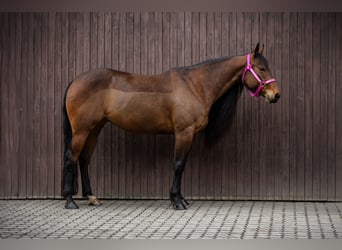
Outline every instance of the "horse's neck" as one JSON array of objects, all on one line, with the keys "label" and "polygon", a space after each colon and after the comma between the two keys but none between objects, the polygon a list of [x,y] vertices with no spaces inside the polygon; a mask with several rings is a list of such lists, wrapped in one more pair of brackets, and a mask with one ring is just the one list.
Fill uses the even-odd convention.
[{"label": "horse's neck", "polygon": [[207,65],[203,71],[203,75],[199,81],[203,87],[205,94],[205,99],[206,104],[210,106],[220,97],[235,84],[239,82],[246,64],[246,56],[235,56],[237,57],[230,58],[221,62],[218,62],[211,65]]}]

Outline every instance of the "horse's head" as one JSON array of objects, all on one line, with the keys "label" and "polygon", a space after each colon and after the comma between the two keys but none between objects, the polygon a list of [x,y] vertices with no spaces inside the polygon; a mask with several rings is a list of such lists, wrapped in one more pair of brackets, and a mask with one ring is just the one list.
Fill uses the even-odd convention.
[{"label": "horse's head", "polygon": [[259,42],[256,47],[252,53],[247,55],[247,65],[244,71],[242,76],[242,80],[243,84],[247,87],[250,95],[253,96],[257,96],[262,95],[268,103],[273,103],[277,102],[280,97],[279,89],[275,79],[273,79],[269,67],[268,63],[266,59],[262,54],[264,47],[263,45],[260,49]]}]

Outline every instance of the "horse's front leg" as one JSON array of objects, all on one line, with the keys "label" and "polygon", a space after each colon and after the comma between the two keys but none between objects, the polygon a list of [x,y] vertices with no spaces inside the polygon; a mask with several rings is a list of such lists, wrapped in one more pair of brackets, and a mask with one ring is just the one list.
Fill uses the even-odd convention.
[{"label": "horse's front leg", "polygon": [[181,178],[185,167],[187,156],[191,146],[194,134],[194,127],[189,127],[180,131],[176,131],[175,136],[175,144],[174,167],[174,176],[172,185],[170,191],[170,199],[174,209],[179,210],[185,210],[188,203],[184,198],[181,193]]}]

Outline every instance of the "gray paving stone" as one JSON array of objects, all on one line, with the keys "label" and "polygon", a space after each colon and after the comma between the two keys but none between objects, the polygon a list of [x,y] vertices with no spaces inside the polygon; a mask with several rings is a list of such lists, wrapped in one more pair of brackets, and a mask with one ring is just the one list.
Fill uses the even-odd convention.
[{"label": "gray paving stone", "polygon": [[88,207],[85,200],[79,201],[80,210],[67,210],[63,209],[64,201],[58,200],[0,200],[0,238],[35,238],[39,239],[50,238],[66,239],[71,238],[107,239],[112,238],[121,239],[176,239],[252,239],[256,238],[265,239],[306,239],[310,238],[319,239],[329,239],[342,238],[342,203],[284,202],[248,202],[214,201],[192,201],[189,209],[185,211],[174,211],[167,201],[129,201],[104,201],[102,207]]}]

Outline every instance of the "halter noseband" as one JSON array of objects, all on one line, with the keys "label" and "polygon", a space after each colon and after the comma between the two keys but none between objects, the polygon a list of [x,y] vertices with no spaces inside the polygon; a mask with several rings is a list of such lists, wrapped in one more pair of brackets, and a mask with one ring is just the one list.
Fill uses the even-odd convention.
[{"label": "halter noseband", "polygon": [[255,97],[259,96],[260,92],[263,88],[264,86],[276,81],[274,78],[264,81],[262,81],[259,76],[258,76],[254,70],[250,61],[251,54],[248,54],[247,57],[247,65],[245,69],[244,70],[242,77],[242,83],[245,84],[245,76],[248,71],[250,71],[259,84],[255,92],[249,89],[248,90],[250,96]]}]

